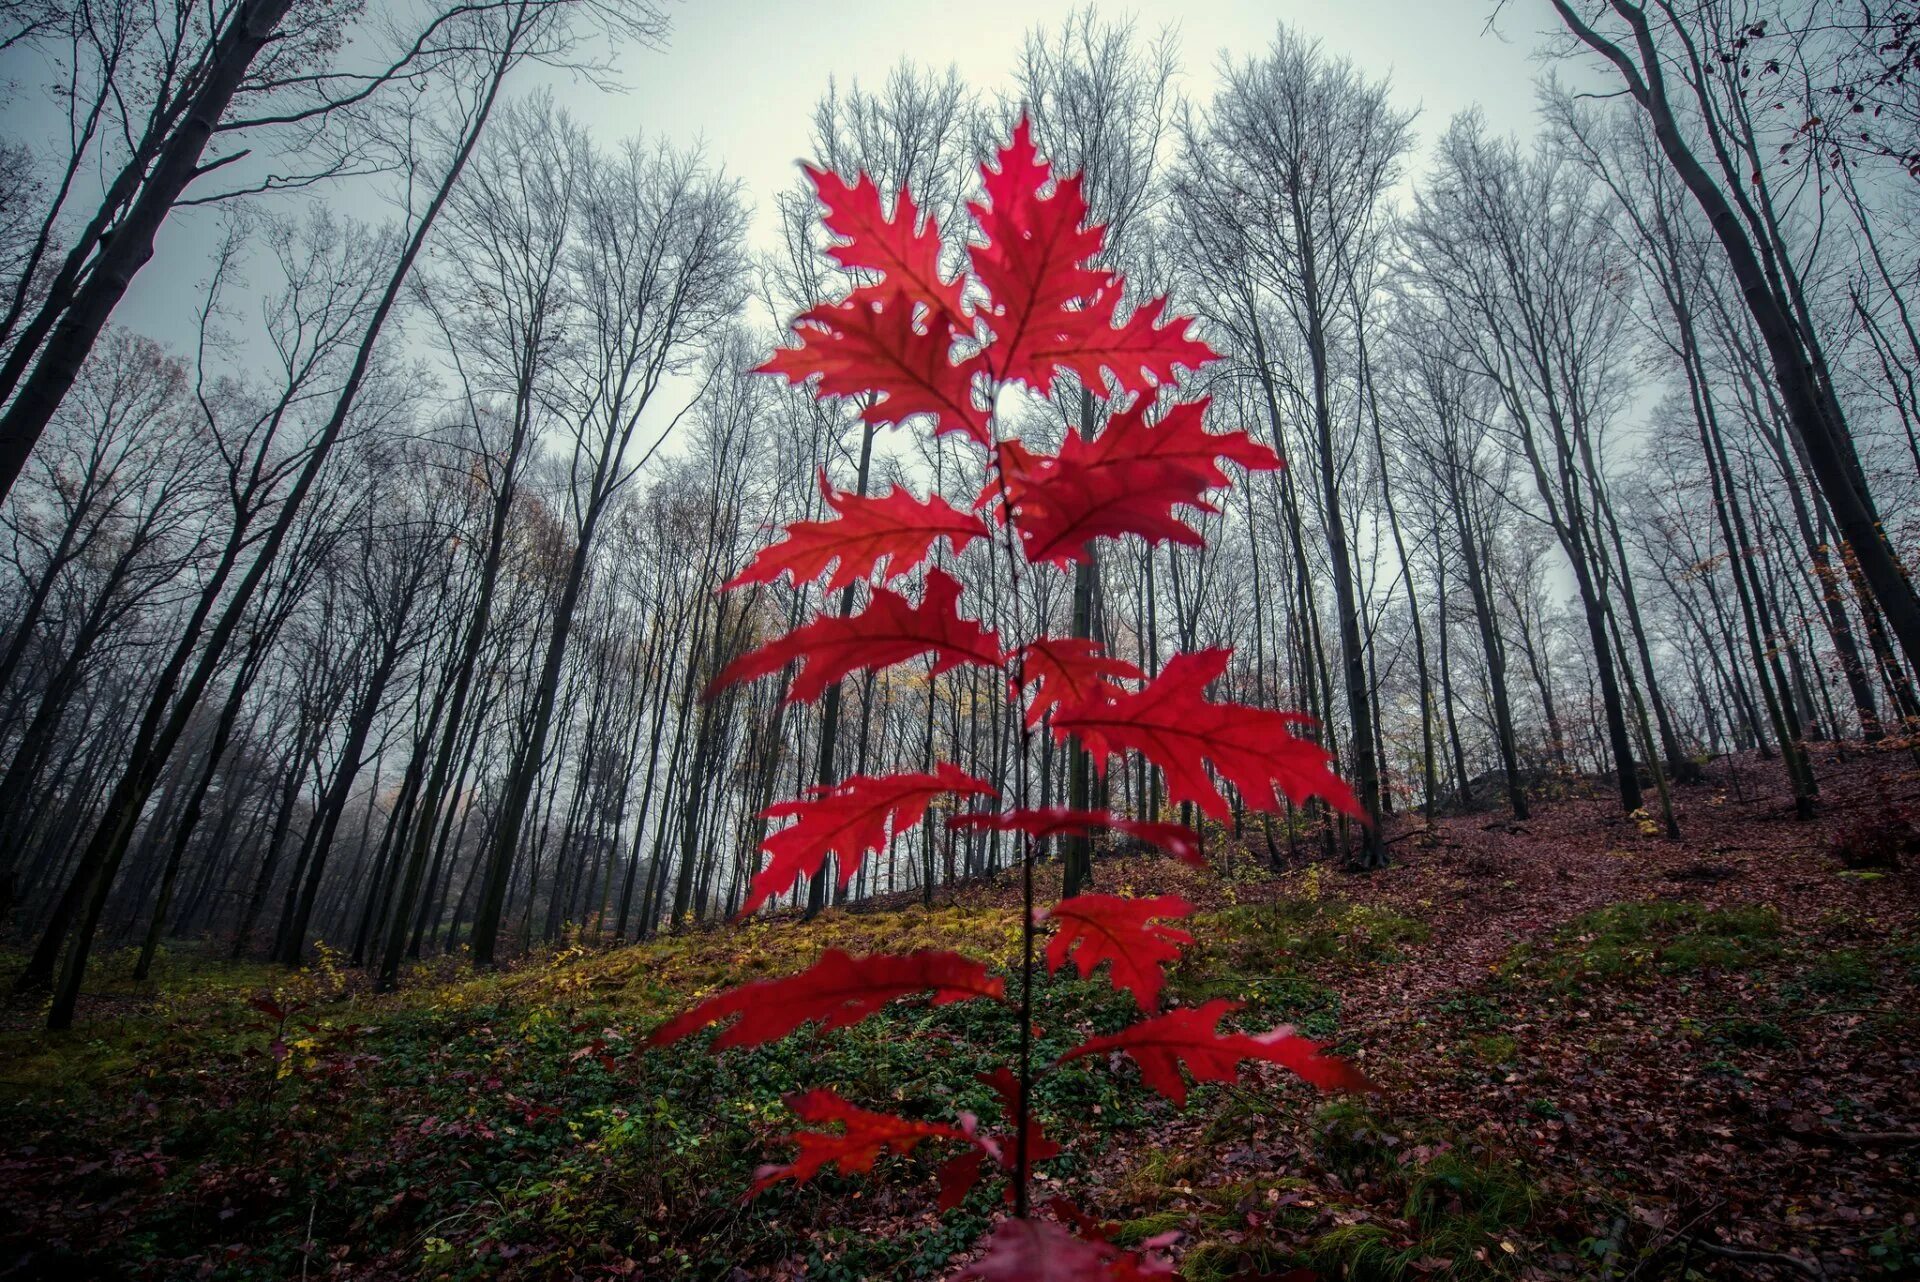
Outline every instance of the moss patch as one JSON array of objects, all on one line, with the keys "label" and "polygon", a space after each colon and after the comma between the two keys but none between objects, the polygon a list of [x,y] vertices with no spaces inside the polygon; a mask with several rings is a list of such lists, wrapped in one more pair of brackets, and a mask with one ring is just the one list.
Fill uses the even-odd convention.
[{"label": "moss patch", "polygon": [[1711,969],[1741,969],[1778,954],[1781,925],[1777,911],[1769,907],[1744,905],[1713,909],[1694,903],[1648,900],[1611,905],[1575,919],[1544,948],[1524,945],[1514,951],[1500,969],[1503,977],[1540,979],[1559,992],[1575,992],[1591,984],[1627,980],[1651,974],[1672,975]]}]

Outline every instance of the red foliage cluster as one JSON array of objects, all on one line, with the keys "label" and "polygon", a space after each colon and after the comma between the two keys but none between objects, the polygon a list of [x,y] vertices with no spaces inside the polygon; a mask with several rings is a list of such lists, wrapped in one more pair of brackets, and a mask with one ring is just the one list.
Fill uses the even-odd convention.
[{"label": "red foliage cluster", "polygon": [[[780,349],[762,368],[828,396],[860,397],[867,424],[928,420],[934,433],[958,432],[983,448],[985,477],[973,514],[896,489],[877,499],[838,494],[821,481],[831,520],[795,522],[728,587],[829,575],[824,591],[869,579],[867,607],[845,617],[822,615],[740,657],[717,676],[714,687],[794,669],[787,700],[812,701],[848,674],[932,654],[934,673],[965,664],[999,667],[1025,706],[1024,730],[1078,737],[1102,771],[1110,754],[1138,752],[1165,772],[1170,797],[1223,817],[1230,807],[1208,766],[1256,809],[1317,796],[1358,815],[1357,803],[1320,748],[1292,733],[1299,717],[1205,697],[1231,657],[1224,649],[1175,656],[1153,680],[1090,640],[1039,636],[1011,646],[959,612],[960,582],[928,567],[918,603],[870,578],[885,563],[884,583],[920,567],[943,536],[956,551],[997,529],[1008,539],[1008,572],[1085,560],[1096,537],[1201,544],[1179,509],[1211,510],[1207,493],[1229,483],[1222,459],[1256,471],[1280,467],[1280,459],[1245,433],[1206,430],[1206,400],[1165,403],[1159,392],[1217,355],[1157,298],[1120,315],[1125,280],[1098,266],[1106,229],[1089,224],[1080,177],[1054,178],[1023,120],[983,176],[963,275],[946,279],[940,230],[903,190],[888,204],[872,179],[809,170],[834,236],[833,259],[866,280],[842,300],[812,307],[792,323],[797,345]],[[864,1109],[821,1089],[790,1098],[795,1116],[824,1129],[795,1134],[795,1160],[763,1169],[753,1191],[833,1167],[866,1172],[880,1155],[939,1141],[963,1146],[942,1168],[941,1206],[957,1205],[990,1161],[1008,1171],[1015,1216],[997,1227],[985,1253],[962,1277],[1092,1279],[1163,1277],[1171,1269],[1152,1252],[1117,1248],[1072,1206],[1053,1206],[1058,1223],[1029,1216],[1025,1189],[1032,1165],[1060,1151],[1035,1125],[1027,1105],[1036,1067],[1024,1042],[1018,1067],[989,1075],[1009,1129],[989,1134],[970,1113],[948,1122],[910,1120]],[[1145,1085],[1182,1104],[1186,1081],[1233,1081],[1245,1060],[1280,1064],[1322,1089],[1368,1089],[1358,1071],[1283,1027],[1261,1035],[1219,1030],[1231,1001],[1158,1012],[1165,971],[1192,937],[1162,921],[1192,912],[1186,900],[1086,894],[1064,900],[1025,924],[1022,985],[1033,983],[1035,933],[1043,916],[1055,927],[1044,962],[1089,977],[1100,969],[1147,1014],[1134,1026],[1074,1047],[1058,1063],[1116,1053],[1134,1059]],[[808,971],[719,993],[658,1029],[655,1045],[731,1020],[712,1047],[758,1046],[816,1020],[828,1029],[858,1022],[897,997],[926,993],[937,1003],[1005,997],[1005,983],[976,961],[943,951],[857,957],[830,950]],[[770,863],[751,883],[745,914],[837,860],[842,883],[894,831],[918,822],[941,794],[999,795],[994,787],[943,762],[933,773],[853,778],[768,809],[764,818],[794,820],[765,841]],[[1125,397],[1096,438],[1074,433],[1051,455],[997,435],[993,407],[1000,388],[1017,383],[1044,395],[1064,372],[1100,398]],[[1028,876],[1040,837],[1104,829],[1129,833],[1203,867],[1197,836],[1182,825],[1081,810],[1028,807],[1020,796],[1009,811],[955,815],[948,825],[1023,833]]]}]

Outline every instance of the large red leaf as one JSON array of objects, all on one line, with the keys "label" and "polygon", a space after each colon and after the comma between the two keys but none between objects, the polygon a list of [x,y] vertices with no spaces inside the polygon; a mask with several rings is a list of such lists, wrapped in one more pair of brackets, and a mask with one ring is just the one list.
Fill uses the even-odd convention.
[{"label": "large red leaf", "polygon": [[966,329],[962,281],[944,281],[940,261],[942,246],[938,226],[930,215],[923,221],[910,193],[903,188],[896,197],[892,218],[886,215],[879,188],[864,172],[851,187],[836,173],[805,167],[822,203],[828,208],[822,224],[843,241],[827,251],[843,267],[881,274],[890,288],[904,292],[912,303],[926,306],[933,320],[957,329]]},{"label": "large red leaf", "polygon": [[920,821],[934,798],[949,792],[995,796],[998,791],[987,782],[942,761],[933,774],[904,773],[878,777],[856,774],[829,788],[815,788],[807,799],[777,803],[763,812],[762,818],[796,818],[796,822],[769,836],[762,845],[771,858],[766,868],[754,877],[739,916],[748,916],[773,896],[783,893],[798,881],[817,874],[830,854],[838,856],[838,879],[844,888],[867,854],[885,845],[889,820],[896,831]]},{"label": "large red leaf", "polygon": [[1142,1011],[1155,1009],[1164,980],[1163,966],[1179,960],[1180,945],[1194,942],[1187,931],[1153,923],[1153,919],[1184,917],[1193,912],[1193,904],[1173,894],[1144,899],[1101,894],[1085,894],[1059,901],[1048,914],[1057,927],[1044,955],[1050,974],[1071,962],[1085,979],[1102,963],[1111,963],[1110,980],[1115,988],[1129,991]]},{"label": "large red leaf", "polygon": [[1294,1034],[1290,1027],[1282,1026],[1261,1034],[1243,1034],[1239,1036],[1249,1058],[1271,1063],[1287,1069],[1318,1089],[1376,1092],[1380,1089],[1347,1060],[1323,1053],[1321,1044]]},{"label": "large red leaf", "polygon": [[1159,848],[1181,861],[1201,870],[1206,868],[1197,835],[1185,825],[1172,822],[1133,820],[1102,811],[1047,807],[999,813],[974,813],[954,816],[947,821],[948,828],[1026,832],[1038,838],[1110,830],[1130,835]]},{"label": "large red leaf", "polygon": [[1080,175],[1060,179],[1044,197],[1041,193],[1051,181],[1051,166],[1038,158],[1027,119],[1023,118],[993,164],[981,168],[985,202],[970,206],[984,240],[970,247],[973,269],[992,299],[985,318],[995,337],[987,353],[996,379],[1020,381],[1044,390],[1051,382],[1054,361],[1036,355],[1040,346],[1050,343],[1072,316],[1114,285],[1111,274],[1086,265],[1105,248],[1105,228],[1084,226],[1087,208]]},{"label": "large red leaf", "polygon": [[844,1175],[869,1172],[877,1158],[889,1150],[904,1156],[926,1139],[953,1139],[972,1142],[966,1130],[951,1125],[915,1121],[854,1106],[830,1090],[820,1089],[785,1096],[786,1106],[804,1121],[819,1126],[842,1125],[841,1132],[821,1131],[797,1132],[785,1138],[800,1148],[789,1164],[760,1167],[748,1196],[753,1196],[785,1178],[804,1183],[832,1164]]},{"label": "large red leaf", "polygon": [[1205,428],[1205,414],[1211,398],[1170,404],[1157,424],[1147,422],[1148,403],[1143,401],[1113,415],[1091,444],[1073,434],[1083,453],[1077,461],[1087,466],[1149,463],[1168,472],[1191,478],[1205,490],[1230,485],[1231,478],[1220,465],[1222,458],[1250,471],[1272,471],[1284,466],[1273,450],[1241,430],[1214,433]]},{"label": "large red leaf", "polygon": [[[1201,546],[1202,537],[1173,510],[1180,505],[1207,506],[1198,498],[1199,488],[1177,472],[1165,475],[1151,465],[1083,468],[1062,465],[1058,457],[1030,452],[1017,439],[1001,443],[995,458],[1005,477],[1005,498],[1010,500],[1025,557],[1035,563],[1052,563],[1063,567],[1086,557],[1085,547],[1093,538],[1138,536],[1154,544],[1171,542],[1190,547]],[[991,481],[981,497],[989,505],[1001,498],[1000,485]],[[1003,521],[1007,508],[1003,504],[998,510]]]},{"label": "large red leaf", "polygon": [[987,368],[977,353],[955,364],[951,357],[952,339],[948,324],[936,319],[924,325],[916,321],[913,298],[904,290],[859,290],[843,303],[818,305],[794,320],[794,333],[802,345],[777,349],[758,371],[782,375],[795,385],[818,376],[817,396],[877,396],[862,409],[861,420],[874,425],[896,424],[921,413],[934,416],[936,433],[960,432],[984,445],[990,445],[989,412],[976,404],[974,377]]},{"label": "large red leaf", "polygon": [[1187,335],[1193,319],[1179,315],[1164,319],[1167,299],[1157,297],[1136,308],[1124,324],[1114,323],[1121,292],[1117,282],[1082,309],[1062,314],[1055,325],[1040,331],[1028,348],[1035,365],[1052,365],[1072,371],[1085,386],[1104,396],[1104,372],[1110,372],[1122,391],[1130,395],[1147,393],[1176,379],[1176,366],[1197,369],[1220,356],[1205,343]]},{"label": "large red leaf", "polygon": [[891,589],[875,586],[869,606],[853,616],[822,616],[734,660],[708,685],[708,696],[732,683],[781,672],[789,663],[801,664],[787,693],[787,702],[812,702],[834,683],[855,671],[889,666],[928,652],[936,654],[935,674],[963,664],[999,667],[1001,656],[997,635],[956,613],[961,585],[944,571],[928,570],[922,600],[916,607]]},{"label": "large red leaf", "polygon": [[1346,1062],[1321,1053],[1320,1046],[1281,1028],[1260,1036],[1218,1032],[1219,1021],[1241,1004],[1218,998],[1197,1007],[1183,1007],[1137,1023],[1117,1033],[1088,1040],[1061,1057],[1061,1063],[1092,1055],[1123,1051],[1139,1064],[1143,1084],[1183,1107],[1187,1088],[1179,1070],[1182,1061],[1195,1081],[1237,1081],[1239,1063],[1248,1058],[1280,1064],[1321,1089],[1373,1090],[1363,1075]]},{"label": "large red leaf", "polygon": [[1165,1096],[1177,1106],[1184,1106],[1187,1086],[1179,1070],[1183,1060],[1196,1081],[1235,1081],[1242,1054],[1236,1044],[1216,1031],[1221,1018],[1239,1005],[1223,998],[1195,1007],[1184,1007],[1139,1022],[1114,1034],[1092,1038],[1062,1056],[1060,1062],[1111,1052],[1123,1052],[1134,1059],[1140,1070],[1143,1084]]},{"label": "large red leaf", "polygon": [[833,490],[823,470],[819,479],[823,499],[838,519],[794,522],[786,527],[784,540],[761,550],[747,567],[724,587],[730,589],[753,583],[771,583],[790,571],[796,584],[811,580],[839,562],[826,586],[828,593],[869,575],[883,559],[887,565],[884,581],[893,580],[918,566],[938,539],[945,536],[956,554],[973,540],[988,533],[978,517],[958,510],[936,494],[921,502],[903,487],[894,487],[881,497],[863,497]]},{"label": "large red leaf", "polygon": [[985,1282],[1141,1282],[1145,1280],[1170,1276],[1172,1266],[1101,1240],[1080,1239],[1056,1222],[1032,1219],[1006,1219],[996,1225],[984,1256],[956,1273],[954,1282],[975,1278]]},{"label": "large red leaf", "polygon": [[1087,638],[1041,637],[1021,649],[1019,657],[1019,681],[1035,688],[1025,716],[1028,728],[1038,725],[1049,710],[1058,705],[1103,700],[1122,691],[1119,681],[1142,679],[1143,673],[1133,664],[1107,655],[1099,642]]},{"label": "large red leaf", "polygon": [[1204,429],[1205,400],[1172,405],[1157,424],[1148,422],[1149,402],[1144,398],[1114,416],[1092,441],[1069,431],[1057,456],[1036,455],[1017,442],[1004,442],[995,453],[1001,477],[985,486],[978,502],[989,505],[1005,491],[1030,561],[1064,564],[1083,558],[1090,539],[1135,534],[1153,543],[1168,541],[1199,547],[1201,536],[1174,511],[1179,507],[1214,510],[1204,495],[1230,481],[1218,462],[1224,458],[1251,470],[1274,470],[1282,465],[1273,451],[1240,431],[1213,433]]},{"label": "large red leaf", "polygon": [[1307,720],[1300,715],[1206,700],[1205,687],[1224,673],[1231,652],[1217,649],[1175,656],[1157,677],[1137,692],[1121,693],[1102,703],[1090,702],[1059,708],[1052,717],[1055,736],[1078,735],[1102,771],[1111,752],[1138,751],[1164,770],[1171,801],[1192,801],[1217,820],[1230,818],[1231,807],[1205,771],[1206,761],[1238,788],[1247,804],[1257,810],[1279,810],[1281,793],[1297,804],[1314,795],[1363,820],[1367,818],[1347,785],[1329,770],[1329,755],[1318,746],[1291,733],[1291,726]]},{"label": "large red leaf", "polygon": [[1073,371],[1096,395],[1106,398],[1108,372],[1126,395],[1144,392],[1174,379],[1176,365],[1195,369],[1218,356],[1208,345],[1187,336],[1189,318],[1162,319],[1166,300],[1157,298],[1134,310],[1125,323],[1116,323],[1124,283],[1119,277],[1092,265],[1105,248],[1106,228],[1086,223],[1088,209],[1081,175],[1052,180],[1051,166],[1038,158],[1027,119],[1020,120],[1009,143],[981,173],[986,201],[971,206],[984,240],[970,247],[974,271],[991,296],[985,319],[995,338],[986,354],[996,376],[1045,390],[1059,367]]},{"label": "large red leaf", "polygon": [[824,1030],[858,1023],[895,998],[930,990],[935,1006],[982,996],[998,1000],[1004,995],[1004,979],[989,975],[982,963],[952,952],[925,949],[906,955],[880,954],[858,957],[831,948],[811,968],[789,977],[758,981],[718,993],[664,1024],[649,1037],[649,1045],[668,1045],[704,1028],[739,1017],[713,1041],[713,1050],[756,1046],[785,1036],[809,1021],[821,1020]]}]

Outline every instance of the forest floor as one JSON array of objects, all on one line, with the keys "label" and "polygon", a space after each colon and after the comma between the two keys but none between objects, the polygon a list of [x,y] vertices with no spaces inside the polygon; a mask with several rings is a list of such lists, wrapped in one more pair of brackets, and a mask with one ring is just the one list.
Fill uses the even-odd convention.
[{"label": "forest floor", "polygon": [[[1076,1064],[1044,1081],[1038,1112],[1070,1154],[1047,1165],[1042,1188],[1069,1194],[1129,1244],[1175,1230],[1185,1278],[1806,1278],[1920,1275],[1920,866],[1907,816],[1920,817],[1920,774],[1909,754],[1823,756],[1821,816],[1795,823],[1773,765],[1745,758],[1676,793],[1684,840],[1664,841],[1601,799],[1549,801],[1525,824],[1488,814],[1390,824],[1396,867],[1367,877],[1309,863],[1276,875],[1248,853],[1209,875],[1146,856],[1099,861],[1098,889],[1185,894],[1198,941],[1171,977],[1175,1000],[1240,999],[1247,1028],[1290,1022],[1355,1058],[1383,1089],[1377,1097],[1324,1097],[1278,1072],[1250,1066],[1241,1085],[1196,1087],[1182,1113],[1140,1088],[1131,1066]],[[299,975],[170,955],[154,983],[136,988],[111,955],[73,1033],[49,1040],[16,1008],[0,1027],[0,1278],[854,1278],[946,1276],[998,1212],[992,1180],[946,1215],[934,1211],[933,1152],[740,1200],[757,1164],[784,1154],[784,1091],[829,1084],[857,1102],[930,1118],[995,1108],[976,1076],[999,1060],[1012,1020],[992,1005],[900,1006],[826,1039],[803,1034],[745,1054],[638,1050],[652,1024],[714,988],[805,966],[821,949],[961,948],[1007,964],[1018,954],[1017,899],[1011,881],[964,888],[952,902],[765,921],[612,951],[566,948],[477,979],[452,959],[420,966],[399,995],[377,997],[327,961]],[[1102,983],[1059,980],[1039,988],[1042,1055],[1127,1021],[1130,1008]],[[1836,850],[1906,845],[1897,867],[1847,868]]]}]

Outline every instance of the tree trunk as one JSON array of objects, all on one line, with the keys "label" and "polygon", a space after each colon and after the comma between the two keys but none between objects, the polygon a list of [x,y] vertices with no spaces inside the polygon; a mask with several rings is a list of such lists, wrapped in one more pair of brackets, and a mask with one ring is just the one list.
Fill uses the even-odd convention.
[{"label": "tree trunk", "polygon": [[[150,170],[135,179],[139,190],[126,214],[98,239],[99,249],[84,280],[40,347],[34,325],[22,333],[10,362],[39,357],[0,420],[0,499],[10,491],[35,443],[73,384],[106,323],[140,269],[150,258],[162,223],[199,172],[201,156],[252,65],[292,6],[292,0],[244,0],[227,29],[220,35],[189,110],[160,149]],[[10,368],[1,375],[10,388],[19,371]]]},{"label": "tree trunk", "polygon": [[[309,448],[309,455],[248,572],[228,602],[222,618],[203,651],[198,670],[176,703],[174,715],[164,732],[159,731],[163,695],[155,699],[129,762],[74,876],[68,913],[80,913],[47,1020],[49,1030],[69,1028],[98,920],[132,831],[160,772],[242,618],[251,599],[271,565],[344,426],[369,369],[378,338],[432,226],[453,189],[497,97],[501,79],[496,76],[491,83],[454,158],[408,242],[368,320],[367,327],[329,417]],[[261,12],[284,13],[286,0],[256,0]],[[43,367],[54,351],[50,345]],[[18,400],[9,415],[21,408]]]}]

